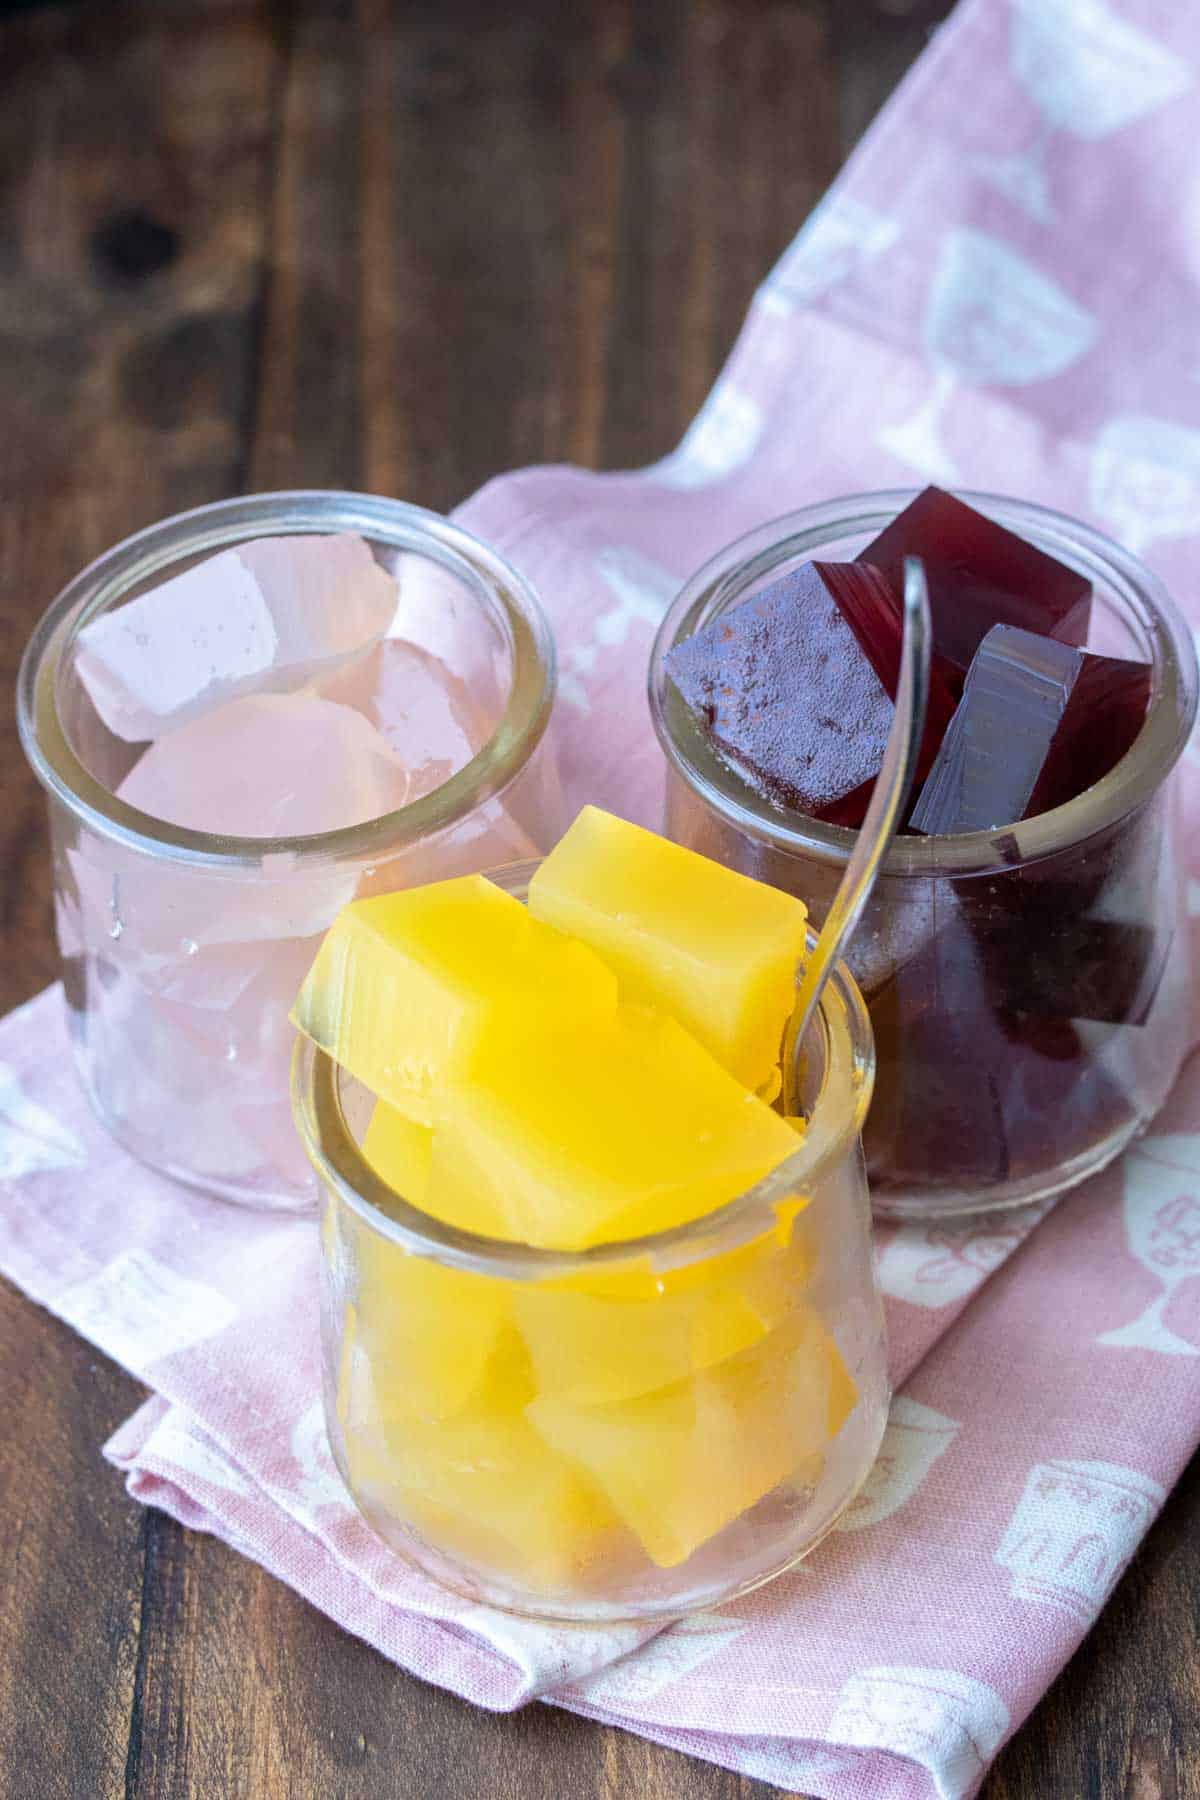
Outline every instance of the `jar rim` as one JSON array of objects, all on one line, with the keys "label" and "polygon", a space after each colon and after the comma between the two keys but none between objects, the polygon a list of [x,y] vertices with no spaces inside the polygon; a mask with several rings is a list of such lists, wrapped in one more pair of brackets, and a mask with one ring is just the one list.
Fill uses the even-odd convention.
[{"label": "jar rim", "polygon": [[[1198,676],[1195,644],[1188,625],[1161,582],[1140,559],[1095,528],[1058,511],[1013,496],[955,488],[955,496],[1114,591],[1134,613],[1151,651],[1152,693],[1145,720],[1130,750],[1100,781],[1061,806],[1013,824],[969,833],[894,838],[881,865],[881,874],[906,878],[971,876],[1031,862],[1088,839],[1121,820],[1154,793],[1182,754],[1196,717]],[[708,806],[743,833],[782,853],[839,866],[848,860],[857,837],[853,830],[779,808],[758,794],[718,755],[687,709],[669,704],[665,659],[668,651],[789,561],[817,557],[823,544],[881,530],[922,491],[916,487],[865,492],[813,505],[770,520],[724,547],[691,576],[662,620],[653,645],[648,678],[650,712],[656,735],[669,764]],[[672,711],[683,716],[682,729],[673,721]]]},{"label": "jar rim", "polygon": [[[683,1266],[749,1242],[777,1224],[775,1206],[853,1152],[871,1099],[875,1066],[873,1034],[865,1002],[845,963],[835,965],[805,1040],[818,1033],[824,1056],[822,1078],[806,1132],[794,1153],[753,1186],[704,1216],[667,1230],[572,1252],[546,1249],[472,1233],[443,1223],[397,1194],[369,1164],[343,1111],[338,1065],[308,1038],[299,1034],[293,1055],[291,1088],[293,1115],[301,1140],[320,1180],[374,1232],[410,1251],[455,1267],[512,1280],[538,1280],[649,1259],[656,1270]],[[487,878],[521,898],[539,862],[533,861],[486,872]],[[838,1105],[838,1119],[821,1117],[825,1096],[827,1111]],[[818,933],[810,925],[807,935],[810,955]]]},{"label": "jar rim", "polygon": [[[302,863],[369,861],[449,827],[504,791],[523,769],[548,727],[556,686],[556,650],[549,623],[532,588],[507,560],[464,528],[432,510],[383,496],[321,489],[272,491],[226,499],[170,516],[118,542],[73,578],[42,615],[23,653],[17,684],[18,729],[24,752],[43,788],[93,831],[130,849],[189,866],[225,871],[260,870],[267,858]],[[183,558],[213,552],[257,536],[326,533],[353,531],[396,550],[425,556],[457,577],[488,604],[504,633],[511,658],[511,683],[505,712],[489,738],[460,770],[426,794],[393,811],[337,830],[297,836],[239,837],[175,826],[122,802],[86,770],[58,719],[55,688],[63,657],[85,619]]]}]

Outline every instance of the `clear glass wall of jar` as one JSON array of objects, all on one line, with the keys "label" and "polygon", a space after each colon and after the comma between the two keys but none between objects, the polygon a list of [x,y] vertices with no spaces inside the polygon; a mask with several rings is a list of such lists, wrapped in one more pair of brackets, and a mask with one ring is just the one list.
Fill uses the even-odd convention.
[{"label": "clear glass wall of jar", "polygon": [[[288,1210],[315,1205],[316,1184],[292,1128],[288,1088],[293,1033],[286,1014],[322,934],[338,910],[354,897],[528,857],[552,845],[565,823],[552,750],[546,735],[555,686],[554,642],[535,595],[513,569],[486,546],[438,515],[388,499],[333,492],[296,492],[233,499],[167,520],[116,546],[73,581],[48,610],[30,641],[21,670],[18,706],[23,745],[48,795],[54,861],[56,917],[72,1045],[82,1081],[101,1120],[137,1157],[176,1178],[244,1204]],[[395,572],[430,644],[468,694],[483,742],[467,765],[401,809],[348,828],[295,838],[236,838],[183,829],[136,810],[114,794],[139,751],[105,729],[75,669],[75,646],[84,624],[214,552],[260,536],[341,532],[360,533],[383,565]]]},{"label": "clear glass wall of jar", "polygon": [[[1153,663],[1153,696],[1144,727],[1129,753],[1103,780],[1064,806],[999,830],[933,838],[904,835],[893,844],[846,958],[867,999],[876,1041],[878,1081],[864,1140],[876,1211],[915,1219],[1019,1204],[1056,1194],[1106,1165],[1151,1118],[1172,1086],[1189,1043],[1191,983],[1173,772],[1195,720],[1198,669],[1190,631],[1157,579],[1137,558],[1081,522],[1015,499],[967,493],[969,503],[1090,578],[1094,585],[1091,648]],[[721,552],[691,579],[663,622],[650,663],[650,705],[667,763],[666,833],[723,863],[802,896],[819,922],[825,915],[853,844],[853,833],[774,806],[754,792],[718,755],[665,676],[664,658],[671,646],[805,560],[851,560],[914,496],[897,490],[838,500],[775,520]]]},{"label": "clear glass wall of jar", "polygon": [[[349,1490],[378,1537],[457,1593],[520,1613],[584,1623],[661,1619],[718,1603],[768,1580],[814,1547],[859,1490],[879,1449],[888,1400],[882,1312],[875,1280],[860,1130],[873,1079],[870,1027],[855,985],[839,970],[802,1049],[801,1095],[810,1123],[796,1154],[757,1187],[710,1216],[664,1235],[567,1255],[478,1238],[437,1223],[382,1182],[359,1148],[374,1101],[306,1040],[297,1045],[293,1092],[298,1126],[323,1188],[321,1290],[325,1409],[332,1452]],[[530,869],[498,878],[520,898]]]}]

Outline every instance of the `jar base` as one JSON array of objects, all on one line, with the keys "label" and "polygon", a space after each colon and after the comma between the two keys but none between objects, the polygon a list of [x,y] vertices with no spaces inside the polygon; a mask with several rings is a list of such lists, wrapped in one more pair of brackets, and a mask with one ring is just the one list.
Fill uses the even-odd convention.
[{"label": "jar base", "polygon": [[[146,1141],[142,1134],[104,1104],[94,1081],[87,1056],[76,1031],[71,1030],[73,1056],[82,1089],[97,1120],[117,1144],[152,1172],[208,1197],[249,1210],[292,1215],[315,1215],[318,1207],[318,1191],[315,1176],[303,1186],[289,1183],[264,1167],[260,1176],[232,1177],[198,1172],[193,1168],[175,1163]],[[68,1018],[74,1026],[74,1015],[68,1007]]]},{"label": "jar base", "polygon": [[1153,1119],[1154,1114],[1129,1118],[1110,1134],[1089,1146],[1086,1151],[1060,1166],[972,1193],[950,1190],[934,1194],[917,1190],[871,1191],[873,1217],[890,1222],[925,1222],[1013,1210],[1041,1202],[1049,1202],[1097,1174],[1114,1162],[1135,1139],[1145,1133]]},{"label": "jar base", "polygon": [[[890,1391],[884,1383],[858,1411],[859,1428],[852,1443],[853,1468],[849,1483],[803,1545],[764,1567],[725,1583],[709,1579],[687,1588],[640,1602],[630,1599],[607,1602],[595,1597],[559,1606],[516,1595],[493,1580],[474,1574],[421,1540],[393,1515],[357,1491],[351,1481],[337,1430],[329,1432],[332,1458],[349,1497],[375,1537],[400,1560],[458,1599],[552,1628],[609,1629],[624,1627],[663,1627],[684,1616],[726,1605],[779,1578],[811,1556],[854,1504],[875,1464],[887,1425]],[[769,1504],[773,1496],[767,1495],[759,1505]]]}]

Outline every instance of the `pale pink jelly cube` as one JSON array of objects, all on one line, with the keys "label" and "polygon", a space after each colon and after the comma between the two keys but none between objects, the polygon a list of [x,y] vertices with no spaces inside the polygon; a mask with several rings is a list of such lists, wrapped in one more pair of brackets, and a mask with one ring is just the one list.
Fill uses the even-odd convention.
[{"label": "pale pink jelly cube", "polygon": [[[431,652],[402,638],[388,637],[364,658],[320,683],[319,693],[362,711],[409,773],[410,801],[430,793],[463,769],[486,744],[495,726],[466,683]],[[537,857],[540,849],[503,801],[492,800],[471,809],[453,825],[380,864],[376,878],[364,880],[359,893],[388,890]]]},{"label": "pale pink jelly cube", "polygon": [[178,826],[228,836],[259,838],[312,835],[360,824],[403,806],[411,796],[411,776],[372,724],[357,711],[319,696],[263,694],[232,700],[153,742],[118,789],[118,797],[144,812]]},{"label": "pale pink jelly cube", "polygon": [[117,736],[132,741],[151,739],[247,692],[290,691],[368,650],[386,632],[396,612],[397,586],[359,535],[348,534],[262,538],[222,551],[86,625],[78,635],[75,671],[104,722]]},{"label": "pale pink jelly cube", "polygon": [[429,793],[467,765],[490,736],[492,727],[473,704],[465,684],[430,653],[401,639],[389,638],[347,667],[321,680],[316,687],[322,697],[356,709],[371,723],[409,773],[410,800]]}]

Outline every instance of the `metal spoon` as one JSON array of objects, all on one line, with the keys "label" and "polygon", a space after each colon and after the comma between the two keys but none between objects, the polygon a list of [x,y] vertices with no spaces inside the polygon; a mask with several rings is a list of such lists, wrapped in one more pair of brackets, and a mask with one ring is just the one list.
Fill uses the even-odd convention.
[{"label": "metal spoon", "polygon": [[796,1087],[797,1046],[802,1043],[829,976],[872,891],[881,862],[893,838],[911,788],[923,736],[930,675],[931,628],[926,577],[921,559],[907,556],[904,563],[903,640],[894,716],[881,767],[862,827],[818,939],[800,981],[795,1009],[786,1031],[783,1048],[784,1112],[794,1116],[798,1110]]}]

